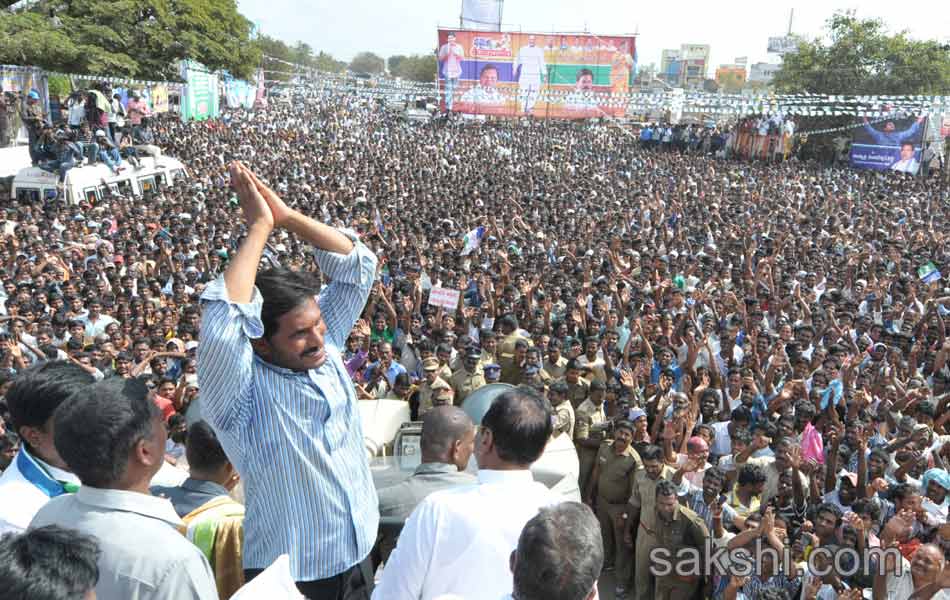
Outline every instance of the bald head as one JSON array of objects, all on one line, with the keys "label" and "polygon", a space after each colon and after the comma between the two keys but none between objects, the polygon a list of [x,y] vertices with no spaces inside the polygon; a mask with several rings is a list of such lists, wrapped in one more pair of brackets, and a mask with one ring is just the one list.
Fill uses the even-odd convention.
[{"label": "bald head", "polygon": [[436,406],[424,414],[421,441],[421,458],[424,463],[435,462],[455,464],[460,470],[464,469],[469,459],[474,441],[474,424],[468,415],[458,407],[452,406]]}]

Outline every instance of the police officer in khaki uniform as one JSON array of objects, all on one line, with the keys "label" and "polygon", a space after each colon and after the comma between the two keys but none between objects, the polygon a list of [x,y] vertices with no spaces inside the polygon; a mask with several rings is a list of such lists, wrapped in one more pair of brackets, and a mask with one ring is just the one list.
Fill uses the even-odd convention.
[{"label": "police officer in khaki uniform", "polygon": [[550,376],[552,380],[557,380],[564,377],[568,361],[565,357],[561,355],[561,343],[557,340],[551,340],[547,349],[548,353],[543,363],[543,370]]},{"label": "police officer in khaki uniform", "polygon": [[527,366],[527,353],[529,345],[528,342],[522,339],[518,339],[515,343],[513,356],[510,358],[502,358],[500,363],[502,367],[501,382],[517,386],[524,383],[525,374],[525,370]]},{"label": "police officer in khaki uniform", "polygon": [[449,382],[454,391],[454,402],[457,406],[461,405],[467,396],[472,392],[486,384],[482,369],[479,365],[481,354],[480,350],[476,347],[470,347],[466,351],[463,363],[463,368],[455,372],[452,376]]},{"label": "police officer in khaki uniform", "polygon": [[533,346],[527,347],[526,358],[526,370],[533,367],[535,371],[534,376],[542,383],[546,386],[550,386],[553,380],[547,372],[543,370],[543,361],[540,348]]},{"label": "police officer in khaki uniform", "polygon": [[448,389],[452,393],[452,387],[438,375],[440,367],[438,359],[430,357],[423,361],[423,367],[425,375],[425,379],[418,387],[418,418],[420,418],[434,406],[434,399],[436,396],[436,391]]},{"label": "police officer in khaki uniform", "polygon": [[515,352],[515,345],[519,340],[530,341],[518,333],[518,323],[514,316],[510,315],[506,315],[501,318],[499,323],[504,336],[498,345],[497,356],[499,363],[504,367],[504,360],[512,358]]},{"label": "police officer in khaki uniform", "polygon": [[36,165],[40,159],[40,153],[36,147],[46,120],[39,94],[36,90],[30,90],[26,98],[25,103],[22,108],[22,120],[27,129],[29,145],[29,154],[34,165]]},{"label": "police officer in khaki uniform", "polygon": [[[697,594],[705,579],[703,572],[689,573],[689,569],[700,569],[705,563],[705,540],[709,537],[709,532],[702,518],[689,508],[679,505],[677,487],[672,481],[661,480],[656,484],[654,507],[655,507],[654,520],[657,526],[654,536],[654,542],[647,550],[647,554],[657,552],[659,558],[664,558],[673,566],[672,573],[655,576],[655,598],[663,600],[692,600]],[[676,568],[678,553],[687,548],[696,549],[700,558],[698,565],[694,560],[688,565],[684,562],[680,569]]]},{"label": "police officer in khaki uniform", "polygon": [[[602,405],[597,405],[589,398],[584,400],[575,411],[574,440],[579,460],[579,490],[586,490],[599,448],[604,439],[603,430],[597,427],[606,421],[606,416]],[[552,385],[551,390],[553,391],[555,385],[562,386],[567,394],[567,386],[562,382],[558,382]]]},{"label": "police officer in khaki uniform", "polygon": [[433,389],[432,404],[433,408],[444,406],[454,406],[454,392],[450,385],[443,381],[439,381]]},{"label": "police officer in khaki uniform", "polygon": [[548,398],[555,412],[556,424],[555,422],[553,437],[563,434],[568,435],[569,439],[574,439],[575,419],[575,414],[572,406],[567,397],[567,386],[562,382],[558,382],[551,385],[548,392]]},{"label": "police officer in khaki uniform", "polygon": [[605,555],[605,565],[613,564],[616,569],[617,592],[622,595],[630,584],[633,569],[632,554],[632,547],[624,542],[624,514],[628,512],[628,501],[635,477],[640,467],[640,458],[630,444],[633,436],[633,426],[629,422],[621,421],[616,426],[614,440],[603,443],[597,453],[592,475],[585,493],[585,499],[589,505],[596,498],[595,510],[601,526]]},{"label": "police officer in khaki uniform", "polygon": [[439,362],[439,368],[438,373],[439,377],[446,381],[450,380],[455,370],[452,366],[452,347],[447,344],[439,344],[436,348],[436,357]]},{"label": "police officer in khaki uniform", "polygon": [[481,349],[481,355],[482,357],[480,362],[483,367],[489,364],[497,364],[496,349],[497,351],[497,340],[495,334],[492,330],[482,330],[479,334],[479,342]]},{"label": "police officer in khaki uniform", "polygon": [[589,395],[590,384],[589,381],[581,377],[581,368],[573,358],[567,364],[563,381],[568,385],[568,396],[575,411],[580,405]]},{"label": "police officer in khaki uniform", "polygon": [[[626,524],[625,543],[636,539],[634,567],[635,600],[652,600],[654,596],[653,576],[650,571],[649,551],[657,544],[655,534],[657,527],[655,509],[656,487],[661,480],[672,481],[676,471],[671,467],[663,463],[663,451],[658,445],[648,445],[640,454],[643,468],[636,473],[625,520]],[[685,495],[688,490],[688,483],[684,480],[677,490],[679,495]]]}]

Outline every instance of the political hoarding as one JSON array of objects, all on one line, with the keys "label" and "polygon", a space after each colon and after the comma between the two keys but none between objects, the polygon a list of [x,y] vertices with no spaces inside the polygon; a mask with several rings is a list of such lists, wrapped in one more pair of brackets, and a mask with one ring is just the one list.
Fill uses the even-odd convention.
[{"label": "political hoarding", "polygon": [[793,54],[798,52],[798,41],[796,37],[792,36],[777,36],[768,38],[768,52],[781,55],[788,54]]},{"label": "political hoarding", "polygon": [[469,114],[514,117],[530,115],[541,118],[586,118],[623,115],[626,107],[619,95],[628,93],[635,71],[635,39],[631,36],[600,36],[588,34],[541,34],[506,32],[463,31],[440,28],[438,32],[438,73],[442,110]]},{"label": "political hoarding", "polygon": [[165,113],[169,111],[169,96],[167,86],[163,84],[156,84],[151,89],[151,110],[155,113]]},{"label": "political hoarding", "polygon": [[926,128],[925,123],[926,117],[889,118],[872,124],[865,119],[861,125],[854,130],[851,151],[851,165],[856,168],[864,168],[878,170],[890,170],[916,174],[920,166],[922,138]]},{"label": "political hoarding", "polygon": [[182,66],[183,77],[186,82],[182,103],[182,119],[187,120],[201,120],[218,117],[219,111],[218,76],[202,65],[193,61],[183,61]]}]

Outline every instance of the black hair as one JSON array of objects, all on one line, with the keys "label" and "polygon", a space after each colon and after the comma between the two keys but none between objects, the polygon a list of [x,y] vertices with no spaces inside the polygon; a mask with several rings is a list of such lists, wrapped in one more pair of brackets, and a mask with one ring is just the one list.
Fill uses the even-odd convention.
[{"label": "black hair", "polygon": [[661,479],[656,483],[655,494],[656,497],[662,497],[677,496],[677,490],[678,486],[671,481],[665,479]]},{"label": "black hair", "polygon": [[474,427],[473,423],[466,413],[456,406],[438,406],[427,411],[422,419],[421,451],[426,458],[443,456],[456,441],[460,439]]},{"label": "black hair", "polygon": [[651,460],[659,460],[662,458],[663,450],[659,446],[655,445],[648,445],[639,452],[642,460],[644,461]]},{"label": "black hair", "polygon": [[814,513],[816,517],[823,512],[831,513],[835,518],[835,527],[838,527],[841,523],[842,518],[844,513],[837,505],[829,502],[823,502],[817,506]]},{"label": "black hair", "polygon": [[527,523],[521,533],[515,554],[515,562],[513,572],[513,588],[517,598],[521,600],[580,600],[589,596],[600,575],[604,560],[604,548],[596,518],[590,508],[578,502],[564,502],[552,507],[541,508],[538,514]]},{"label": "black hair", "polygon": [[731,420],[738,421],[751,422],[751,411],[744,406],[739,406],[732,410],[731,415]]},{"label": "black hair", "polygon": [[711,477],[716,479],[722,482],[726,482],[726,473],[723,469],[718,466],[712,466],[703,472],[704,481],[706,477]]},{"label": "black hair", "polygon": [[410,377],[408,373],[400,373],[395,376],[393,386],[399,385],[404,387],[408,387],[411,385],[411,381]]},{"label": "black hair", "polygon": [[5,598],[15,598],[19,600],[52,600],[81,599],[94,589],[99,579],[98,561],[101,553],[98,542],[94,537],[82,534],[77,531],[52,525],[29,530],[20,534],[11,533],[0,537],[0,586]]},{"label": "black hair", "polygon": [[857,498],[851,506],[851,511],[859,515],[868,515],[873,523],[879,521],[881,513],[881,507],[876,501],[870,498]]},{"label": "black hair", "polygon": [[41,428],[50,420],[58,407],[62,404],[78,389],[94,382],[94,378],[79,366],[65,361],[49,361],[28,368],[18,374],[5,396],[14,429],[18,431],[23,427]]},{"label": "black hair", "polygon": [[16,447],[19,442],[19,437],[13,430],[7,430],[2,434],[0,434],[0,451],[9,450]]},{"label": "black hair", "polygon": [[206,421],[197,421],[188,428],[186,443],[186,457],[191,468],[205,474],[214,472],[221,468],[228,463],[228,459],[214,431]]},{"label": "black hair", "polygon": [[113,377],[82,388],[54,414],[54,438],[55,446],[61,457],[84,485],[106,489],[115,483],[125,474],[130,452],[136,443],[152,434],[153,419],[162,417],[159,409],[148,397],[148,388],[139,380]]},{"label": "black hair", "polygon": [[530,465],[540,457],[553,431],[551,406],[545,398],[529,387],[521,386],[503,393],[496,398],[482,419],[482,425],[491,431],[498,456],[504,461],[518,465]]},{"label": "black hair", "polygon": [[739,486],[746,485],[752,485],[766,482],[767,477],[765,472],[761,466],[754,464],[745,464],[739,471],[737,482]]},{"label": "black hair", "polygon": [[908,497],[919,493],[919,489],[916,485],[909,483],[903,483],[893,486],[890,490],[890,496],[892,501],[903,500]]},{"label": "black hair", "polygon": [[269,339],[275,335],[279,329],[279,319],[308,300],[313,298],[320,292],[320,285],[317,279],[310,274],[281,267],[275,267],[259,272],[256,277],[255,284],[263,299],[261,310],[261,320],[264,327],[264,339]]}]

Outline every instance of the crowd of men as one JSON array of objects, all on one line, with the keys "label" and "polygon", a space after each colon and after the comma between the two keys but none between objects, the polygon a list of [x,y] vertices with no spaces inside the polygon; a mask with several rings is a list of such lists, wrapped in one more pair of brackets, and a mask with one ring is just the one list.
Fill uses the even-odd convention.
[{"label": "crowd of men", "polygon": [[[200,514],[215,513],[214,538],[234,550],[244,508],[226,497],[248,473],[274,483],[246,489],[248,511],[266,508],[286,482],[307,472],[279,473],[286,449],[276,447],[272,473],[243,447],[243,427],[286,427],[284,420],[340,419],[334,410],[275,414],[226,408],[234,380],[215,369],[229,360],[218,335],[257,337],[251,288],[242,301],[220,283],[242,244],[260,241],[264,265],[367,288],[339,345],[356,400],[399,399],[424,426],[419,486],[379,492],[382,516],[409,517],[373,597],[433,598],[442,593],[477,599],[525,583],[517,598],[549,597],[528,559],[551,565],[557,528],[570,528],[590,561],[580,571],[600,570],[583,507],[538,508],[555,502],[523,476],[551,437],[567,436],[578,450],[580,495],[598,517],[604,566],[619,598],[858,598],[862,589],[875,598],[942,597],[950,583],[948,354],[950,247],[947,192],[937,172],[924,176],[851,170],[801,161],[739,161],[708,152],[667,152],[616,123],[473,122],[453,117],[412,125],[368,98],[326,92],[255,112],[239,110],[202,123],[161,117],[151,127],[157,145],[189,166],[190,180],[134,198],[112,195],[99,204],[7,204],[3,221],[0,446],[0,527],[15,534],[0,541],[0,557],[33,533],[47,553],[70,522],[94,520],[76,544],[104,545],[98,567],[152,584],[161,598],[228,597],[262,564],[255,545],[244,564],[225,566],[226,549],[201,547]],[[713,548],[744,549],[763,566],[753,573],[657,571],[658,553],[690,548],[707,554]],[[310,250],[324,247],[277,219],[276,193],[283,209],[353,234],[337,248],[350,248],[369,280]],[[480,426],[454,410],[474,391],[494,381],[518,386]],[[318,515],[308,515],[267,543],[288,545],[296,578],[308,568],[293,546],[307,544]],[[354,523],[371,523],[374,531],[319,539],[316,546],[353,545],[348,567],[364,558],[361,534],[376,540],[375,520],[355,514]],[[262,238],[248,215],[253,187],[265,197],[274,217]],[[280,368],[274,349],[255,344],[255,381]],[[429,302],[434,287],[459,291],[455,310]],[[474,485],[489,486],[482,501],[439,491]],[[482,471],[519,473],[496,479],[463,474],[473,453]],[[801,566],[816,556],[833,565],[822,578]],[[559,583],[577,599],[589,597],[591,585]],[[122,582],[95,586],[101,598],[119,597]],[[77,572],[75,585],[89,587],[88,562]],[[359,502],[342,489],[330,506]],[[519,534],[536,538],[537,548],[517,545]],[[832,560],[850,548],[858,564]],[[900,552],[876,559],[869,548]],[[452,521],[454,537],[436,529]],[[248,534],[260,540],[261,522]],[[564,574],[547,570],[548,583]]]}]

